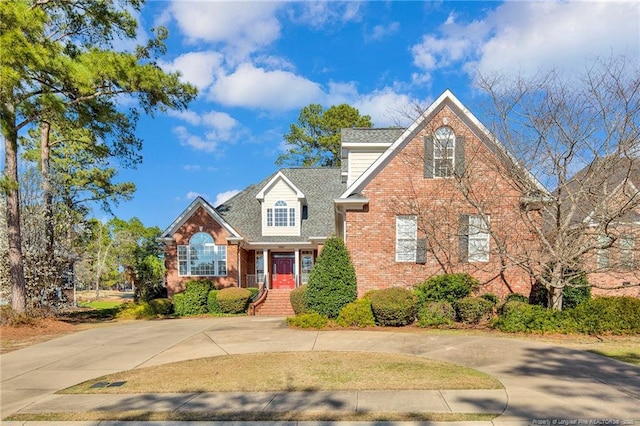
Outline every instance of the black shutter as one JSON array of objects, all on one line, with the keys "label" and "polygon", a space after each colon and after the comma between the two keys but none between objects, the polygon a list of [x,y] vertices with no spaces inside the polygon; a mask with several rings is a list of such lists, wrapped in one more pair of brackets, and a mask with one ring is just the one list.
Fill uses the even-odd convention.
[{"label": "black shutter", "polygon": [[459,221],[460,219],[459,230],[459,258],[460,262],[468,262],[469,234],[469,215],[461,215]]},{"label": "black shutter", "polygon": [[465,171],[465,136],[457,136],[455,140],[455,166],[454,164],[455,176],[459,177],[463,176]]},{"label": "black shutter", "polygon": [[424,178],[433,178],[434,171],[433,168],[433,163],[434,141],[433,136],[425,136],[424,141]]},{"label": "black shutter", "polygon": [[416,252],[416,263],[419,264],[426,264],[427,250],[427,240],[424,238],[420,239],[417,239]]}]

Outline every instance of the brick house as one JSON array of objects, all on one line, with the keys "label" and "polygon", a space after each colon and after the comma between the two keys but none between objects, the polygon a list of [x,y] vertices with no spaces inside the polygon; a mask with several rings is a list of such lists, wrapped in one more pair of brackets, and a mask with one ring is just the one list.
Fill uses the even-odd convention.
[{"label": "brick house", "polygon": [[[540,220],[536,195],[547,192],[526,170],[521,170],[506,150],[457,98],[447,89],[409,128],[363,129],[342,129],[342,169],[286,168],[247,188],[220,206],[214,207],[202,198],[195,199],[164,232],[160,239],[166,244],[167,286],[170,295],[184,290],[184,282],[196,278],[211,279],[219,287],[231,286],[268,288],[267,300],[258,307],[257,314],[289,314],[288,295],[292,289],[305,283],[325,239],[335,234],[344,239],[356,269],[359,296],[371,289],[399,286],[409,287],[433,275],[449,272],[469,272],[483,283],[482,293],[490,291],[502,296],[511,292],[530,293],[532,279],[518,267],[519,259],[536,259],[540,251],[536,238],[528,230],[531,222]],[[512,179],[512,173],[524,174],[526,179]]]}]

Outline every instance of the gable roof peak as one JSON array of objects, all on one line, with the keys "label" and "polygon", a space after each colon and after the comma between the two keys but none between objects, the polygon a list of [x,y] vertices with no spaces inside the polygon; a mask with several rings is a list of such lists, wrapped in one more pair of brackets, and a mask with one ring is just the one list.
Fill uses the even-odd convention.
[{"label": "gable roof peak", "polygon": [[282,180],[295,192],[298,199],[304,199],[305,196],[298,188],[283,172],[285,169],[278,171],[257,194],[256,197],[259,201],[263,201],[265,197],[266,192],[273,187],[278,180]]}]

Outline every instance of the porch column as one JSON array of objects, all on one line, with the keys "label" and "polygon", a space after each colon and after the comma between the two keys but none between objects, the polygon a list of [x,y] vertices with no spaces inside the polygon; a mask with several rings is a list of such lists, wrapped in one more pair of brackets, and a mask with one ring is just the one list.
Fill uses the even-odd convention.
[{"label": "porch column", "polygon": [[298,287],[300,284],[300,274],[299,276],[300,270],[300,249],[296,248],[294,253],[294,259],[295,287]]},{"label": "porch column", "polygon": [[264,284],[266,288],[270,288],[269,284],[270,282],[271,277],[270,272],[270,264],[268,256],[268,249],[263,249],[263,256],[264,272],[265,276],[264,279]]}]

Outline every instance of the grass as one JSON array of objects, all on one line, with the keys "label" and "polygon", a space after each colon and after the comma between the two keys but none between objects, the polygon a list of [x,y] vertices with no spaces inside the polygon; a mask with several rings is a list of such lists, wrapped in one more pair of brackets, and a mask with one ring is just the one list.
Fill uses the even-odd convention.
[{"label": "grass", "polygon": [[[484,373],[457,365],[408,355],[353,352],[293,352],[289,353],[268,353],[233,355],[206,358],[131,370],[94,379],[61,391],[61,393],[171,393],[244,391],[248,392],[271,391],[340,390],[427,390],[450,389],[499,389],[503,386],[495,379]],[[126,382],[121,387],[90,388],[97,382]]]},{"label": "grass", "polygon": [[320,413],[296,411],[278,412],[268,412],[264,411],[250,412],[187,412],[167,411],[159,412],[139,411],[105,412],[89,412],[26,413],[13,415],[3,420],[14,421],[70,422],[77,421],[173,421],[177,422],[200,421],[252,421],[256,422],[277,421],[320,421],[403,422],[427,421],[442,422],[489,421],[495,418],[499,413],[492,414],[480,413],[408,413],[366,412],[349,413],[341,412],[324,412]]},{"label": "grass", "polygon": [[99,310],[110,309],[116,308],[122,305],[124,303],[122,301],[110,300],[102,300],[98,299],[100,300],[85,301],[78,303],[79,307],[83,308],[87,308],[95,310]]}]

